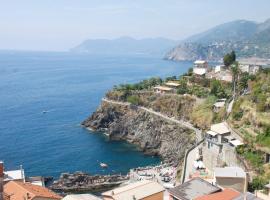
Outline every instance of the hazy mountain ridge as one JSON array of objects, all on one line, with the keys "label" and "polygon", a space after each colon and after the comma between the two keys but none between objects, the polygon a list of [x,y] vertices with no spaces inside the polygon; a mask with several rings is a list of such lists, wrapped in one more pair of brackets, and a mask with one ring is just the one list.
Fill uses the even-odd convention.
[{"label": "hazy mountain ridge", "polygon": [[235,50],[240,57],[256,56],[264,58],[270,58],[270,19],[262,23],[258,23],[250,21],[243,20],[239,20],[223,24],[215,27],[209,30],[199,34],[190,37],[185,40],[177,46],[170,50],[165,56],[166,59],[177,60],[188,60],[205,59],[213,61],[220,61],[225,54],[229,51]]},{"label": "hazy mountain ridge", "polygon": [[110,40],[108,39],[90,39],[83,42],[77,46],[70,50],[73,52],[79,53],[98,54],[135,54],[142,54],[157,55],[162,56],[168,51],[180,42],[164,38],[154,38],[136,39],[129,37],[122,37],[115,39]]}]

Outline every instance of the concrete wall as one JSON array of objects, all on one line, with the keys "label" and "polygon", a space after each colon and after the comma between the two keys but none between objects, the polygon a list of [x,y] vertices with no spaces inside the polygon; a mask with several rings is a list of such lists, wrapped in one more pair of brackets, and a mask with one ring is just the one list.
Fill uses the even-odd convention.
[{"label": "concrete wall", "polygon": [[222,148],[222,152],[220,154],[218,148],[214,148],[215,144],[212,148],[208,149],[207,142],[203,147],[203,161],[206,167],[210,170],[216,167],[221,167],[226,163],[227,166],[236,166],[245,169],[245,168],[241,162],[239,160],[236,155],[235,149],[227,144],[224,144]]},{"label": "concrete wall", "polygon": [[220,177],[216,177],[216,183],[220,186],[224,188],[231,188],[236,190],[240,192],[241,193],[245,192],[245,188],[244,190],[245,184],[245,179],[243,178],[228,178]]}]

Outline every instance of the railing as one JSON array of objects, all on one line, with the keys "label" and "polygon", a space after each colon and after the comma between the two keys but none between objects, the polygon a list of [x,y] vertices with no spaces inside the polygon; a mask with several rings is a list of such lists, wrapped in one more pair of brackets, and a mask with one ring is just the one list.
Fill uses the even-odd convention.
[{"label": "railing", "polygon": [[205,138],[202,139],[202,140],[198,142],[189,149],[186,151],[184,159],[184,163],[183,170],[181,178],[182,179],[181,181],[182,185],[185,181],[186,172],[187,162],[188,155],[189,153],[203,142],[204,142]]}]

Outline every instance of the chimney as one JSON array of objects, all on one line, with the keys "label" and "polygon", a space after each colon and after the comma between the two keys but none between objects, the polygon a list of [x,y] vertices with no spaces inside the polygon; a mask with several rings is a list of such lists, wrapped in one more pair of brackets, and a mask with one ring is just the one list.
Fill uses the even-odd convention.
[{"label": "chimney", "polygon": [[3,189],[4,183],[4,164],[1,160],[0,163],[0,200],[3,200],[4,198],[4,193]]}]

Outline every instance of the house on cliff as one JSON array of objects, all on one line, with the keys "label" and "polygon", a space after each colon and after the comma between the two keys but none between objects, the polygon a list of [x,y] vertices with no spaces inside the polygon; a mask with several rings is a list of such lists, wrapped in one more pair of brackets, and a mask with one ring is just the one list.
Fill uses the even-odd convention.
[{"label": "house on cliff", "polygon": [[193,73],[196,75],[201,76],[206,75],[206,74],[209,70],[209,69],[207,61],[203,60],[197,60],[194,62]]}]

